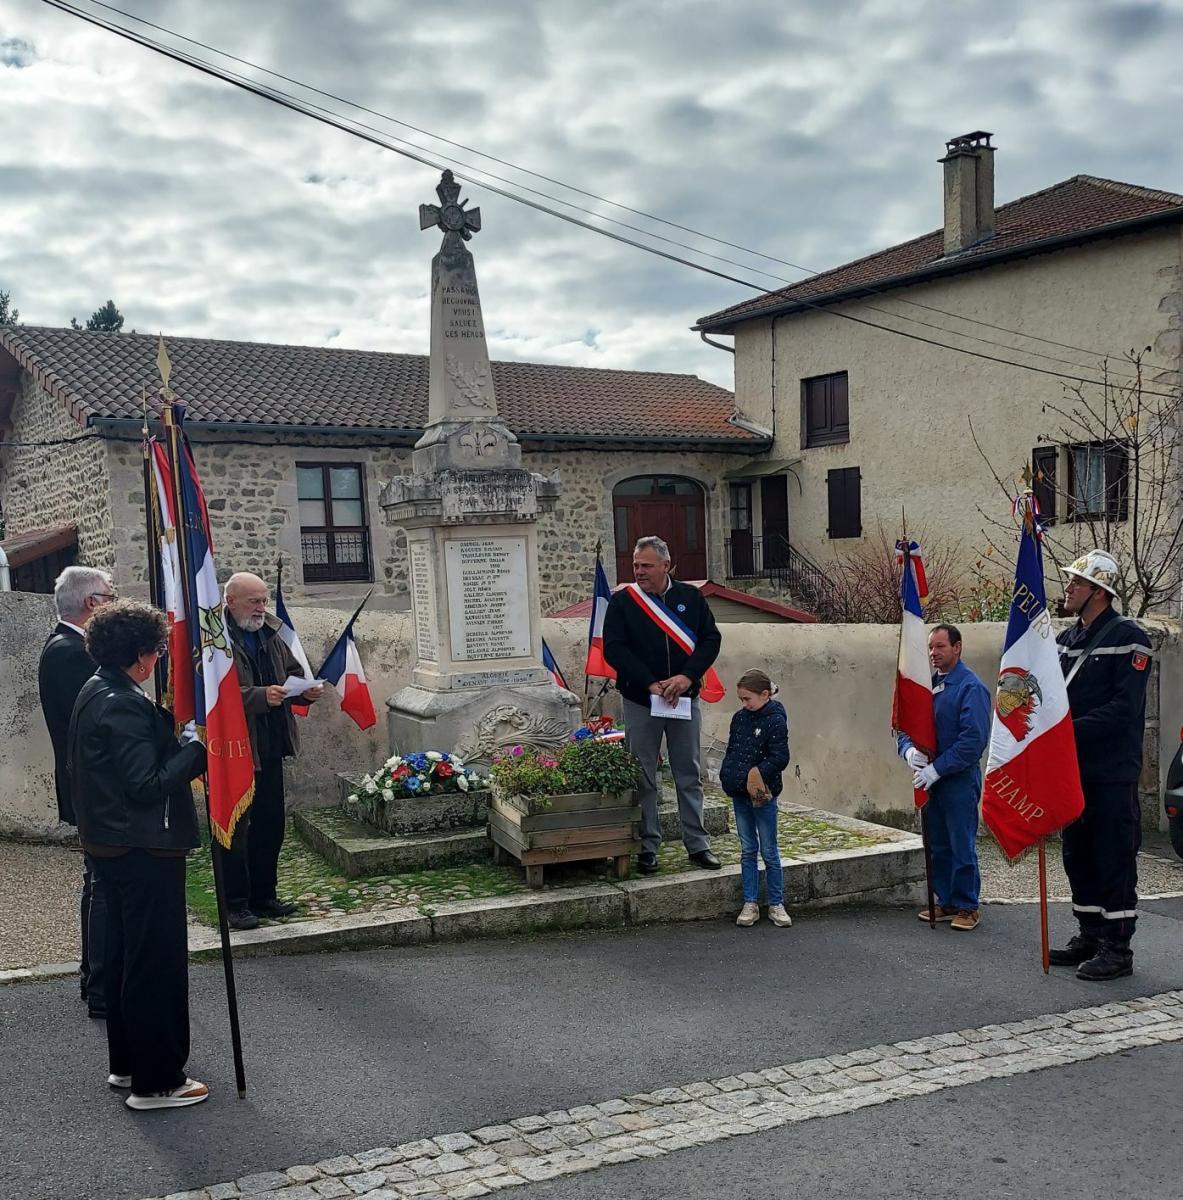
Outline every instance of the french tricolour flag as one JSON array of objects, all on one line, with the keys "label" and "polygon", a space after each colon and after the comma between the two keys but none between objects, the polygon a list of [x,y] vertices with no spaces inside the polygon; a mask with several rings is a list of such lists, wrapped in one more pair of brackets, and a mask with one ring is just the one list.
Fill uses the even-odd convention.
[{"label": "french tricolour flag", "polygon": [[1015,581],[998,684],[982,803],[983,818],[1008,859],[1014,860],[1027,849],[1080,816],[1084,805],[1071,716],[1050,615],[1047,609],[1037,509],[1031,496],[1022,496],[1016,506],[1023,523]]},{"label": "french tricolour flag", "polygon": [[547,642],[542,638],[542,662],[552,679],[557,686],[566,690],[570,690],[568,685]]},{"label": "french tricolour flag", "polygon": [[[205,499],[189,444],[182,432],[178,440],[180,495],[178,527],[185,541],[186,593],[193,598],[194,613],[187,623],[192,652],[186,661],[195,668],[193,691],[193,720],[206,747],[209,815],[213,836],[228,849],[237,821],[250,804],[254,793],[254,770],[245,712],[213,557],[212,537]],[[183,423],[184,409],[179,403],[173,407],[178,424]]]},{"label": "french tricolour flag", "polygon": [[[278,568],[275,596],[275,614],[281,625],[278,635],[288,647],[293,656],[303,669],[304,677],[308,679],[311,687],[314,676],[308,659],[286,608],[282,592],[282,568]],[[292,702],[291,711],[298,716],[307,716],[310,706]]]},{"label": "french tricolour flag", "polygon": [[353,626],[364,605],[363,601],[333,646],[315,677],[333,686],[341,698],[341,707],[361,729],[365,730],[376,724],[377,719],[364,670],[353,634]]},{"label": "french tricolour flag", "polygon": [[[937,750],[933,707],[932,676],[918,582],[917,563],[909,542],[899,543],[902,554],[901,596],[902,614],[896,685],[893,699],[892,724],[895,732],[905,734],[915,747],[933,759]],[[923,807],[929,794],[923,789],[915,789],[914,800],[917,807]]]},{"label": "french tricolour flag", "polygon": [[605,617],[612,594],[599,554],[597,553],[595,571],[592,612],[590,621],[588,650],[585,667],[585,675],[613,680],[617,678],[616,671],[605,661],[603,649],[603,630]]},{"label": "french tricolour flag", "polygon": [[178,729],[195,718],[193,686],[192,656],[184,600],[184,587],[177,541],[175,508],[176,498],[174,479],[166,448],[153,439],[150,446],[155,493],[153,508],[153,525],[159,540],[161,600],[169,621],[167,694],[162,698],[162,703],[171,710]]}]

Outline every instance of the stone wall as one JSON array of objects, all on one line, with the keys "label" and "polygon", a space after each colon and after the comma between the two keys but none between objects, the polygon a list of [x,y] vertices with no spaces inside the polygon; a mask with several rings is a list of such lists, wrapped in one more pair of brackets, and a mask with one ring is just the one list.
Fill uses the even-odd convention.
[{"label": "stone wall", "polygon": [[[302,462],[360,462],[364,465],[377,606],[406,608],[407,565],[404,533],[387,524],[377,498],[384,483],[409,470],[410,450],[402,447],[364,446],[349,448],[268,442],[249,446],[228,440],[194,442],[194,452],[207,494],[220,578],[239,570],[253,570],[272,580],[277,554],[285,559],[285,598],[309,603],[344,602],[364,596],[369,584],[302,583],[295,466]],[[564,488],[555,509],[539,520],[539,569],[544,613],[565,607],[589,596],[595,543],[603,541],[605,568],[615,583],[612,489],[622,480],[641,474],[675,474],[692,479],[703,487],[710,575],[723,579],[723,542],[727,536],[728,496],[722,473],[745,458],[736,455],[587,449],[526,451],[522,464],[545,475],[559,469]],[[137,442],[109,441],[117,573],[121,587],[140,594],[146,591],[141,453]]]},{"label": "stone wall", "polygon": [[[790,717],[792,762],[786,777],[786,795],[794,800],[850,815],[864,802],[880,807],[906,807],[911,799],[908,777],[895,755],[888,726],[899,630],[889,626],[731,624],[726,625],[719,671],[729,690],[742,671],[758,663],[777,679]],[[52,604],[47,597],[0,592],[0,672],[14,683],[0,691],[0,832],[34,837],[59,835],[52,789],[52,757],[36,697],[36,664],[45,633],[53,626]],[[372,768],[388,755],[383,721],[364,734],[340,711],[335,693],[328,692],[302,724],[302,757],[288,765],[288,795],[293,806],[311,807],[336,803],[336,772]],[[1183,721],[1183,630],[1174,621],[1146,623],[1159,649],[1151,681],[1147,736],[1147,763],[1142,782],[1144,823],[1153,829],[1162,822],[1161,780],[1177,745],[1176,732]],[[411,624],[409,613],[364,612],[355,630],[380,717],[383,701],[410,680]],[[571,685],[582,694],[587,625],[583,620],[546,620],[544,633]],[[292,614],[310,658],[317,662],[339,630],[343,615],[337,609],[293,605]],[[1005,630],[1001,623],[965,626],[968,665],[986,681],[995,677]],[[705,708],[704,747],[709,759],[723,748],[734,706],[731,698]]]},{"label": "stone wall", "polygon": [[[114,559],[112,516],[106,501],[109,485],[106,442],[94,437],[70,443],[50,446],[10,446],[0,450],[0,508],[4,514],[7,536],[29,530],[74,523],[78,528],[78,563],[113,569]],[[85,432],[66,412],[62,404],[24,374],[10,419],[13,442],[39,442],[78,438]]]}]

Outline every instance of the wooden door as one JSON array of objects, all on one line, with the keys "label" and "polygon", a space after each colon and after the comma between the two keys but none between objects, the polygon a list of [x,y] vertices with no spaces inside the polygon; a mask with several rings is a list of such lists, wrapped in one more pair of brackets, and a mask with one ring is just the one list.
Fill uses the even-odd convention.
[{"label": "wooden door", "polygon": [[707,578],[707,560],[705,530],[705,508],[701,490],[690,481],[665,477],[641,477],[619,485],[614,494],[614,517],[617,582],[632,581],[632,552],[636,541],[643,536],[658,536],[668,543],[677,578],[686,580]]},{"label": "wooden door", "polygon": [[787,478],[783,475],[774,475],[761,478],[761,529],[763,545],[763,566],[768,567],[782,567],[788,564],[789,526],[787,488]]}]

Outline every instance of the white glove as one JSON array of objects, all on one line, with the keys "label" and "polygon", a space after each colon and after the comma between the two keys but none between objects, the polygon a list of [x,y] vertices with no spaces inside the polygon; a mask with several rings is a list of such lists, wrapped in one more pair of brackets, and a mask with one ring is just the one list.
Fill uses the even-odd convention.
[{"label": "white glove", "polygon": [[930,763],[917,770],[913,776],[913,789],[928,791],[941,777]]},{"label": "white glove", "polygon": [[903,756],[906,763],[910,767],[915,771],[919,771],[928,766],[930,761],[928,757],[914,746],[910,746],[905,752]]},{"label": "white glove", "polygon": [[178,736],[181,743],[185,745],[198,740],[198,736],[195,721],[191,719],[182,729]]}]

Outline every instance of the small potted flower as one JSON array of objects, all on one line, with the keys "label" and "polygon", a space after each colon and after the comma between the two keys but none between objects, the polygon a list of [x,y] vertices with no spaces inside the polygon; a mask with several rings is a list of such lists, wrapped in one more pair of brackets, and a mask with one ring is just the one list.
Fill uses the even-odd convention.
[{"label": "small potted flower", "polygon": [[527,882],[533,887],[541,887],[545,864],[612,858],[617,877],[627,877],[631,855],[639,851],[640,807],[635,803],[634,790],[640,780],[639,763],[618,738],[605,738],[586,726],[557,750],[539,750],[516,746],[496,754],[490,769],[493,791],[489,806],[489,830],[497,862],[513,857],[526,868]]},{"label": "small potted flower", "polygon": [[346,808],[362,820],[389,833],[405,835],[478,825],[485,821],[489,782],[454,755],[437,750],[390,756],[377,771],[363,777],[348,795]]}]

